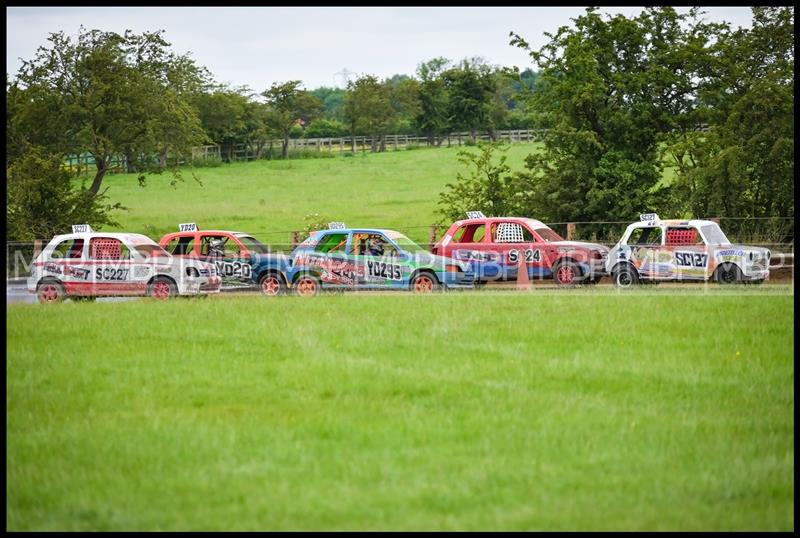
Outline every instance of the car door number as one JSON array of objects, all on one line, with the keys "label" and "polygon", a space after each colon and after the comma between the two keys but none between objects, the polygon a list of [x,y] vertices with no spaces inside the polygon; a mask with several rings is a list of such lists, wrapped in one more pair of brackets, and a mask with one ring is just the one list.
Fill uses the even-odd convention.
[{"label": "car door number", "polygon": [[[539,262],[541,259],[540,249],[526,249],[523,251],[525,258],[525,262]],[[517,263],[519,260],[519,251],[515,249],[508,251],[508,261],[512,263]]]}]

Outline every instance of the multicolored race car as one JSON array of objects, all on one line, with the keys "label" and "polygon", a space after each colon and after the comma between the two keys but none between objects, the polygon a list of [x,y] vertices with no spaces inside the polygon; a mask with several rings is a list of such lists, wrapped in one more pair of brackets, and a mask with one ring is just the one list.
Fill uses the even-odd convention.
[{"label": "multicolored race car", "polygon": [[662,220],[655,214],[642,214],[638,222],[629,225],[620,240],[611,250],[608,257],[607,268],[616,286],[629,287],[642,281],[702,281],[713,280],[721,283],[744,282],[760,283],[769,278],[770,251],[765,248],[745,246],[732,244],[716,222],[707,220]]},{"label": "multicolored race car", "polygon": [[553,278],[558,285],[565,286],[581,283],[594,284],[606,274],[605,265],[608,249],[599,244],[565,240],[545,224],[535,219],[516,217],[485,217],[481,211],[467,212],[468,218],[454,222],[440,240],[433,246],[432,253],[474,263],[476,278],[482,281],[517,279],[520,264],[525,262],[529,278]]},{"label": "multicolored race car", "polygon": [[27,286],[29,292],[36,293],[39,301],[45,303],[57,302],[69,297],[75,299],[91,299],[101,296],[151,296],[157,298],[167,298],[178,295],[201,295],[219,292],[220,280],[213,266],[199,261],[181,260],[171,256],[152,240],[144,235],[128,233],[105,233],[95,232],[87,225],[74,225],[72,234],[56,235],[34,260]]},{"label": "multicolored race car", "polygon": [[401,289],[424,293],[442,289],[471,288],[475,282],[471,264],[431,254],[401,233],[387,229],[347,228],[341,223],[330,223],[328,230],[314,232],[293,251],[285,274],[288,285],[292,287],[298,295],[314,295],[322,289]]},{"label": "multicolored race car", "polygon": [[215,265],[217,273],[222,277],[222,291],[260,289],[267,295],[277,295],[286,289],[286,282],[283,275],[285,262],[277,262],[273,259],[281,255],[272,254],[269,248],[251,235],[241,232],[222,230],[199,230],[195,223],[179,223],[179,231],[165,235],[159,241],[160,245],[173,255],[201,260]]}]

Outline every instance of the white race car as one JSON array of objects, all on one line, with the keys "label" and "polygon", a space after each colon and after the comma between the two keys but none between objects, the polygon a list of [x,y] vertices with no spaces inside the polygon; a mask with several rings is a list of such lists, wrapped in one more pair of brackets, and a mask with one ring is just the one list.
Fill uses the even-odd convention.
[{"label": "white race car", "polygon": [[642,281],[703,281],[712,280],[722,283],[744,282],[759,283],[769,278],[770,251],[765,248],[732,244],[716,222],[707,220],[660,220],[656,214],[645,214],[640,216],[640,221],[629,225],[620,240],[609,252],[606,268],[617,286],[628,287]]},{"label": "white race car", "polygon": [[219,292],[221,280],[212,264],[172,256],[146,235],[127,233],[105,233],[95,232],[87,225],[74,225],[72,234],[56,235],[35,259],[27,283],[28,292],[37,294],[39,302],[46,303],[58,302],[65,298],[90,299],[100,296],[148,296],[164,299],[178,295],[202,295]]}]

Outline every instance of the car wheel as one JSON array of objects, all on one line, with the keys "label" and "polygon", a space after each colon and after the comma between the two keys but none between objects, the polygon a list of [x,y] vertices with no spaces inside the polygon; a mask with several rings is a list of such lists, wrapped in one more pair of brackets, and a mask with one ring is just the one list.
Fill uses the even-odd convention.
[{"label": "car wheel", "polygon": [[47,281],[40,283],[37,287],[37,298],[40,303],[47,304],[51,304],[63,301],[65,299],[66,295],[65,289],[61,283],[53,281]]},{"label": "car wheel", "polygon": [[295,294],[299,296],[313,296],[319,293],[321,284],[318,278],[309,274],[301,275],[294,285]]},{"label": "car wheel", "polygon": [[422,272],[415,275],[410,284],[411,290],[415,293],[430,293],[440,289],[440,284],[436,276],[430,273]]},{"label": "car wheel", "polygon": [[259,284],[260,289],[263,295],[272,297],[283,294],[286,287],[281,277],[274,273],[268,273],[260,277]]},{"label": "car wheel", "polygon": [[553,273],[556,284],[562,287],[569,287],[581,282],[581,272],[579,267],[574,262],[568,261],[564,261],[557,264]]},{"label": "car wheel", "polygon": [[716,281],[722,284],[730,284],[742,281],[742,275],[741,271],[737,265],[730,263],[724,263],[717,268],[716,273]]},{"label": "car wheel", "polygon": [[626,264],[615,269],[612,278],[615,285],[620,288],[629,288],[639,283],[639,278],[635,269],[630,265]]},{"label": "car wheel", "polygon": [[160,300],[165,300],[175,296],[178,292],[177,287],[172,280],[164,277],[157,277],[148,285],[147,295]]}]

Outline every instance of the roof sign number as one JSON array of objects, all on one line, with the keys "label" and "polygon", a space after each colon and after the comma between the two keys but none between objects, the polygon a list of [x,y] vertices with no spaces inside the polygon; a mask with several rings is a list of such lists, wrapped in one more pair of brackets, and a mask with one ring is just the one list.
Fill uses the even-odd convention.
[{"label": "roof sign number", "polygon": [[72,225],[72,232],[75,233],[92,233],[93,231],[91,227],[87,224],[81,224],[77,225]]},{"label": "roof sign number", "polygon": [[640,214],[640,221],[645,222],[649,221],[650,222],[660,220],[657,214],[655,213],[648,213],[646,214]]},{"label": "roof sign number", "polygon": [[344,223],[342,222],[331,222],[329,223],[328,224],[328,229],[345,229],[346,227]]},{"label": "roof sign number", "polygon": [[485,218],[485,215],[480,211],[467,211],[466,213],[468,218],[470,219]]},{"label": "roof sign number", "polygon": [[179,224],[179,231],[182,232],[197,231],[198,229],[196,223],[181,223],[183,224]]}]

